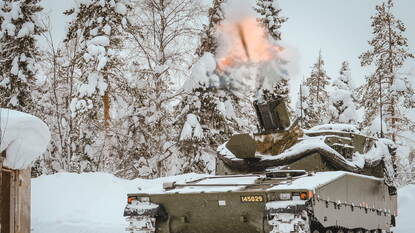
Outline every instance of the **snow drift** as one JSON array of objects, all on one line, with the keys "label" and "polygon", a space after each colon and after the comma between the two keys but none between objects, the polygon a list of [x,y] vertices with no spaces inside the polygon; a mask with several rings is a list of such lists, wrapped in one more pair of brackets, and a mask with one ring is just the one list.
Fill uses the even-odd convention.
[{"label": "snow drift", "polygon": [[28,167],[34,159],[44,153],[50,140],[50,132],[47,125],[37,117],[24,113],[8,109],[0,108],[0,152],[6,151],[6,158],[3,164],[6,167],[13,169],[24,169]]}]

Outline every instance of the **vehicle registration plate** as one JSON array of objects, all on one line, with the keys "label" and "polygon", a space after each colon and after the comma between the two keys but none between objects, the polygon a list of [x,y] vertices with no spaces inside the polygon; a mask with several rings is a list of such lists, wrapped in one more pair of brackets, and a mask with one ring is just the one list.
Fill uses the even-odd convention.
[{"label": "vehicle registration plate", "polygon": [[241,202],[264,202],[264,199],[262,195],[252,195],[248,196],[241,196]]}]

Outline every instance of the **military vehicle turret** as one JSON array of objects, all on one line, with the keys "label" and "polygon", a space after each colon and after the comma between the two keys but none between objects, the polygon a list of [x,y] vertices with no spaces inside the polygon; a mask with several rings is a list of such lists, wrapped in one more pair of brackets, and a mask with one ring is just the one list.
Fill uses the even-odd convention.
[{"label": "military vehicle turret", "polygon": [[124,214],[129,225],[126,230],[133,233],[288,233],[296,232],[311,233],[343,233],[390,232],[397,215],[397,202],[396,189],[392,182],[394,174],[391,158],[395,150],[391,142],[362,135],[355,127],[348,125],[323,125],[307,130],[301,130],[297,120],[291,121],[283,99],[278,97],[254,102],[254,107],[258,117],[258,132],[254,134],[241,134],[232,136],[229,141],[218,148],[216,167],[216,175],[207,175],[184,182],[168,182],[163,184],[163,188],[156,192],[143,190],[138,193],[128,194],[128,202]]}]

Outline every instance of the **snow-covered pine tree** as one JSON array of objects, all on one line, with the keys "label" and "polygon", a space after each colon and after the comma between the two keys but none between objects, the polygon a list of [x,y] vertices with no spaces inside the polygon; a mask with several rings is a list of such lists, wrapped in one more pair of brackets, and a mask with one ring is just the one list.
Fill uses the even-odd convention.
[{"label": "snow-covered pine tree", "polygon": [[289,107],[290,101],[289,95],[289,91],[288,80],[284,78],[280,78],[282,79],[275,81],[273,86],[271,90],[267,89],[264,89],[260,90],[259,97],[258,95],[256,96],[265,100],[274,98],[278,96],[283,98],[286,102],[285,102],[288,108]]},{"label": "snow-covered pine tree", "polygon": [[41,0],[4,0],[0,2],[0,96],[0,107],[7,107],[26,112],[33,112],[36,103],[32,96],[32,92],[35,88],[36,76],[36,62],[38,61],[39,51],[36,45],[36,36],[40,35],[44,30],[39,23],[39,13],[43,10],[39,3]]},{"label": "snow-covered pine tree", "polygon": [[[286,98],[289,104],[289,74],[286,68],[287,61],[279,57],[276,57],[271,60],[257,64],[251,68],[247,67],[243,68],[233,68],[229,70],[229,74],[230,78],[234,80],[238,80],[242,77],[248,76],[246,79],[248,80],[253,78],[255,83],[255,87],[251,87],[247,89],[255,89],[255,98],[261,98],[261,94],[266,100],[267,97],[263,95],[271,95],[280,96]],[[239,87],[244,88],[244,85]],[[246,82],[245,85],[250,83]]]},{"label": "snow-covered pine tree", "polygon": [[84,112],[94,106],[102,106],[104,124],[108,127],[109,122],[110,96],[112,79],[114,79],[118,76],[116,73],[121,63],[115,53],[122,46],[124,30],[123,27],[127,26],[126,14],[127,12],[127,7],[122,0],[90,0],[92,1],[80,4],[79,9],[72,9],[65,12],[68,15],[75,15],[75,19],[70,23],[65,42],[78,38],[78,34],[83,34],[79,42],[84,46],[79,55],[83,58],[79,60],[79,67],[86,68],[90,71],[80,78],[81,83],[78,89],[78,95],[71,103],[75,114]]},{"label": "snow-covered pine tree", "polygon": [[[280,31],[282,24],[286,22],[289,18],[281,16],[281,10],[278,6],[277,0],[256,0],[256,7],[254,8],[259,15],[258,20],[268,33],[271,37],[274,43],[281,40],[281,31]],[[260,92],[263,92],[264,98],[268,97],[265,95],[272,95],[279,96],[283,97],[286,101],[286,105],[290,110],[290,102],[289,93],[288,80],[284,75],[274,80],[275,81],[272,85],[271,90],[260,90]],[[278,66],[279,72],[282,73],[287,73],[283,66],[288,62],[281,58],[278,58],[278,61],[274,61],[273,66]],[[260,85],[260,89],[264,89],[263,85]]]},{"label": "snow-covered pine tree", "polygon": [[117,53],[122,46],[125,36],[124,27],[128,26],[127,18],[128,6],[127,1],[119,0],[91,0],[80,3],[79,7],[71,9],[65,12],[66,15],[73,15],[73,19],[69,24],[68,31],[64,43],[70,43],[75,40],[81,45],[81,49],[77,51],[75,67],[76,78],[74,81],[76,90],[73,94],[70,104],[70,109],[73,117],[77,117],[78,121],[81,122],[79,126],[79,138],[78,142],[85,158],[89,158],[88,164],[89,170],[111,170],[115,165],[110,150],[110,130],[110,120],[111,103],[116,102],[118,91],[118,87],[125,85],[125,80],[122,74],[123,64],[119,58]]},{"label": "snow-covered pine tree", "polygon": [[174,120],[173,107],[176,94],[171,91],[171,84],[168,66],[163,67],[159,67],[154,70],[136,68],[129,78],[127,89],[130,93],[122,98],[125,102],[117,108],[122,117],[117,122],[120,126],[119,132],[114,132],[114,136],[116,140],[113,149],[118,154],[123,155],[120,159],[120,163],[117,169],[117,174],[121,176],[129,178],[146,177],[156,177],[177,174],[179,169],[176,168],[181,161],[176,157],[180,157],[176,151],[175,141],[178,135],[173,124]]},{"label": "snow-covered pine tree", "polygon": [[262,99],[267,100],[274,98],[278,96],[283,98],[287,107],[289,112],[291,113],[291,117],[294,118],[296,113],[292,110],[291,106],[290,93],[289,88],[288,79],[284,78],[285,77],[280,77],[280,79],[275,81],[271,91],[267,89],[261,90],[262,94]]},{"label": "snow-covered pine tree", "polygon": [[293,111],[294,115],[298,118],[300,126],[303,128],[305,128],[305,121],[309,121],[307,120],[306,120],[304,112],[305,106],[306,105],[305,101],[307,97],[308,90],[307,87],[304,86],[304,80],[302,80],[298,89],[296,101],[295,106],[295,110]]},{"label": "snow-covered pine tree", "polygon": [[319,124],[328,123],[328,108],[329,98],[327,88],[330,78],[328,77],[324,68],[324,61],[322,57],[321,50],[320,52],[317,61],[313,66],[310,76],[305,80],[304,85],[304,93],[307,93],[304,103],[303,110],[303,117],[302,122],[304,123],[304,127],[307,128],[312,127]]},{"label": "snow-covered pine tree", "polygon": [[203,26],[199,47],[197,48],[196,53],[198,56],[202,56],[205,52],[215,53],[217,46],[216,35],[216,31],[217,27],[224,18],[224,14],[223,5],[225,1],[226,0],[213,0],[212,6],[209,8],[208,13],[208,24]]},{"label": "snow-covered pine tree", "polygon": [[[85,153],[86,146],[92,140],[85,140],[82,129],[90,122],[86,120],[84,115],[71,113],[71,100],[76,94],[79,75],[82,74],[82,69],[77,68],[80,59],[84,59],[78,55],[83,48],[80,42],[82,35],[65,42],[58,49],[49,36],[47,36],[48,45],[47,49],[44,53],[40,62],[41,69],[46,78],[39,86],[36,93],[39,102],[38,111],[38,115],[46,122],[50,129],[51,133],[51,143],[47,152],[37,161],[32,169],[32,176],[38,176],[42,174],[52,174],[59,171],[76,172],[83,172],[94,171],[95,167],[92,158]],[[98,132],[97,136],[101,135]]]},{"label": "snow-covered pine tree", "polygon": [[332,85],[333,89],[331,91],[329,99],[330,104],[329,107],[329,123],[335,123],[356,124],[357,108],[356,109],[355,99],[353,95],[353,88],[351,82],[351,74],[349,66],[349,63],[345,61],[342,64],[339,74],[338,78],[333,81]]},{"label": "snow-covered pine tree", "polygon": [[373,37],[369,42],[371,48],[359,56],[362,66],[376,65],[374,73],[366,77],[366,82],[358,90],[360,104],[365,110],[363,126],[368,127],[374,124],[375,118],[379,116],[381,120],[381,134],[383,134],[382,125],[386,123],[387,128],[384,132],[396,143],[397,133],[415,124],[406,116],[401,113],[402,108],[410,108],[415,106],[415,102],[413,98],[414,92],[406,77],[399,74],[399,70],[406,60],[414,57],[408,50],[408,41],[403,34],[406,29],[404,23],[393,15],[392,10],[394,5],[392,0],[388,0],[376,6],[376,15],[371,17],[372,21]]},{"label": "snow-covered pine tree", "polygon": [[233,134],[237,132],[251,132],[255,124],[252,123],[254,112],[249,99],[245,97],[239,92],[220,82],[223,79],[227,79],[227,77],[219,77],[216,71],[216,61],[214,55],[210,53],[205,53],[192,68],[192,74],[191,78],[187,80],[184,86],[185,94],[178,108],[180,112],[178,122],[181,127],[181,132],[179,142],[180,149],[186,161],[186,166],[184,171],[190,171],[194,169],[201,172],[212,172],[214,169],[214,157],[218,146],[223,143]]},{"label": "snow-covered pine tree", "polygon": [[[310,94],[309,96],[310,91],[309,87],[303,82],[301,83],[298,93],[298,98],[296,104],[296,116],[298,117],[301,127],[306,129],[310,128],[319,124],[321,124],[320,120],[321,114],[316,108],[315,106],[319,106],[320,104],[315,102],[310,99]],[[327,123],[328,121],[327,122],[323,122],[323,123]]]},{"label": "snow-covered pine tree", "polygon": [[[401,155],[401,156],[398,156],[396,161],[395,161],[397,173],[397,177],[395,179],[398,185],[400,186],[404,186],[408,184],[414,184],[415,182],[415,152],[414,148],[410,145],[406,147],[407,148],[400,146],[398,149],[397,153]],[[406,156],[402,156],[403,154],[408,155],[406,158]],[[413,144],[413,139],[412,142]]]},{"label": "snow-covered pine tree", "polygon": [[255,9],[261,16],[259,20],[268,31],[270,36],[275,40],[281,40],[281,34],[280,29],[282,24],[287,21],[288,18],[281,16],[281,10],[277,5],[277,0],[257,0],[256,6]]},{"label": "snow-covered pine tree", "polygon": [[288,80],[286,79],[281,79],[275,83],[273,88],[273,92],[275,95],[283,97],[287,102],[287,106],[290,102],[289,95],[289,91]]},{"label": "snow-covered pine tree", "polygon": [[198,41],[197,35],[201,28],[198,22],[202,11],[200,1],[190,0],[146,0],[142,1],[133,1],[132,10],[129,19],[133,27],[129,28],[130,57],[127,61],[130,71],[128,77],[128,88],[131,94],[124,98],[127,104],[124,111],[127,113],[120,124],[125,125],[122,132],[116,134],[118,146],[114,149],[124,156],[116,174],[129,178],[144,177],[155,177],[178,174],[182,172],[182,168],[186,166],[181,154],[178,150],[177,145],[180,133],[179,126],[174,125],[176,118],[174,107],[178,102],[178,97],[181,93],[175,88],[175,84],[181,81],[180,79],[188,76],[188,69],[196,56],[195,52]]}]

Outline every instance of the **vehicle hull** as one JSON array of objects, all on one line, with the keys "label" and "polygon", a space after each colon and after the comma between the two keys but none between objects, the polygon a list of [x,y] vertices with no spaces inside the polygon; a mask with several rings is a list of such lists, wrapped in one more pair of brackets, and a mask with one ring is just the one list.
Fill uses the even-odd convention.
[{"label": "vehicle hull", "polygon": [[156,225],[157,232],[164,233],[170,232],[171,233],[178,232],[185,233],[208,233],[227,232],[231,233],[270,232],[270,226],[266,223],[265,200],[261,203],[241,203],[240,196],[267,196],[260,192],[230,192],[228,193],[182,194],[156,195],[151,196],[151,202],[160,203],[168,214],[168,218],[164,221],[158,221]]},{"label": "vehicle hull", "polygon": [[[278,179],[278,183],[272,184],[276,180],[260,178],[256,185],[238,190],[215,192],[189,192],[189,188],[184,194],[179,187],[166,193],[153,194],[143,193],[132,194],[128,196],[138,198],[149,197],[149,202],[159,205],[158,213],[153,216],[156,220],[154,232],[161,233],[252,233],[274,232],[276,226],[271,222],[282,214],[291,214],[293,218],[299,219],[310,227],[306,232],[312,232],[313,228],[328,229],[332,228],[350,230],[356,229],[373,230],[382,230],[389,232],[396,214],[396,196],[390,196],[387,186],[383,183],[383,179],[343,172],[326,182],[312,187],[306,181],[313,181],[313,177],[302,178],[292,181]],[[281,200],[281,193],[291,193],[291,201]],[[307,200],[301,200],[295,194],[308,193]],[[303,181],[305,189],[297,187]],[[296,232],[294,225],[292,232]],[[281,203],[289,203],[282,206]],[[321,178],[315,176],[316,180]],[[323,171],[320,175],[325,175]],[[264,182],[262,187],[260,182]]]}]

